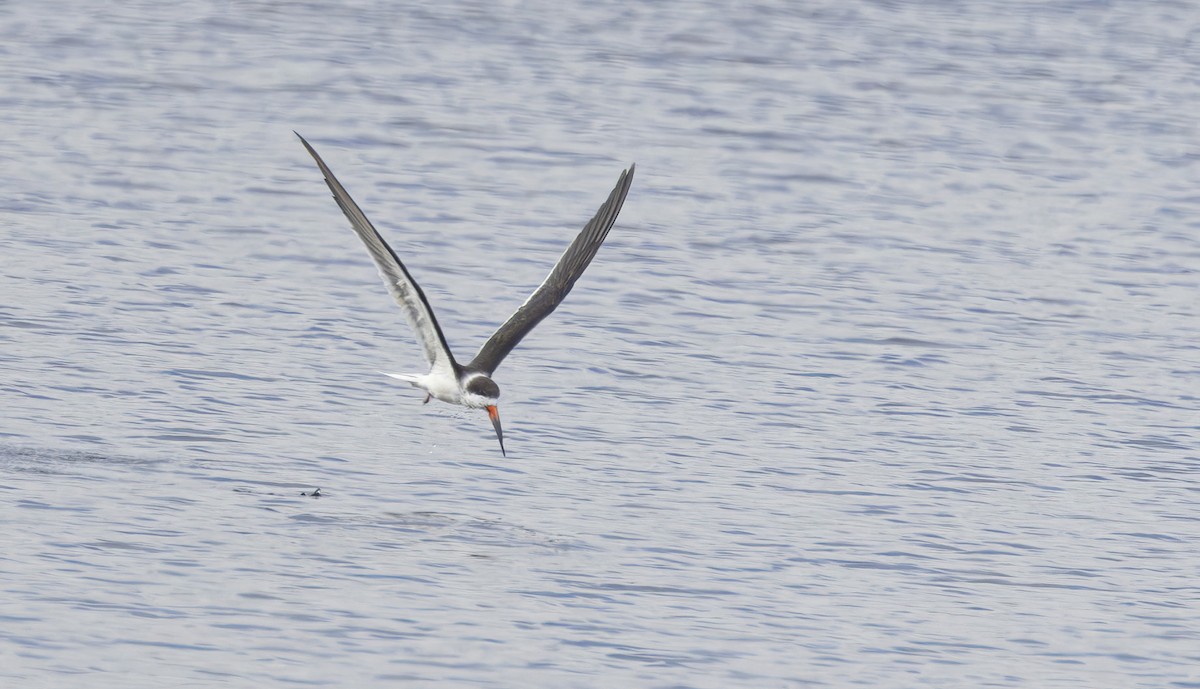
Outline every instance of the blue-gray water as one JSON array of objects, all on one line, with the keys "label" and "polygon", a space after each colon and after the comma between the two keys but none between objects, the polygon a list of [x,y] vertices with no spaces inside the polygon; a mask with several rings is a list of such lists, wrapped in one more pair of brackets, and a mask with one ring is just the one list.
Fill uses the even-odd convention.
[{"label": "blue-gray water", "polygon": [[[440,3],[90,3],[0,4],[0,527],[0,684],[6,687],[1031,687],[1200,687],[1200,85],[1200,10],[1186,2]],[[485,415],[422,399],[376,372],[420,370],[421,352],[291,129],[312,141],[423,283],[459,356],[466,359],[536,284],[631,161],[640,169],[616,229],[568,300],[498,371],[509,456],[501,457]]]}]

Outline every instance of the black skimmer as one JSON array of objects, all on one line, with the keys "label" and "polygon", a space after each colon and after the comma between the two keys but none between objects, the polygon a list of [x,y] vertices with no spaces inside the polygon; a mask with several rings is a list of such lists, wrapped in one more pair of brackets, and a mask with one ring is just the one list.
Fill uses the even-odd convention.
[{"label": "black skimmer", "polygon": [[317,163],[334,198],[369,251],[389,292],[400,306],[421,344],[431,370],[425,374],[385,374],[426,391],[425,403],[434,398],[453,404],[486,410],[493,425],[504,456],[503,434],[497,406],[500,390],[491,377],[501,362],[526,335],[561,303],[594,257],[613,225],[629,190],[635,170],[634,164],[622,172],[615,187],[596,213],[562,255],[545,280],[489,339],[469,364],[461,365],[455,359],[425,294],[406,268],[310,144],[297,133],[302,143]]}]

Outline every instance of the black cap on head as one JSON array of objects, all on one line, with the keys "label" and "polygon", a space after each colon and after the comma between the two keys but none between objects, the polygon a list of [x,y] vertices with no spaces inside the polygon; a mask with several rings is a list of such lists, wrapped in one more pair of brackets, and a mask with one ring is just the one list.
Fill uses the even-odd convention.
[{"label": "black cap on head", "polygon": [[489,378],[485,376],[479,376],[470,380],[466,386],[467,392],[484,397],[488,399],[498,399],[500,395],[499,387]]}]

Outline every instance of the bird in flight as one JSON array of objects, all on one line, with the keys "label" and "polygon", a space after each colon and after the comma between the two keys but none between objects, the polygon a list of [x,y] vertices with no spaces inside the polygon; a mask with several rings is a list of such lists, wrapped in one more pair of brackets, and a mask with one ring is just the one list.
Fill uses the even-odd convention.
[{"label": "bird in flight", "polygon": [[430,368],[427,374],[385,374],[424,390],[426,403],[432,398],[455,404],[487,411],[504,455],[503,434],[497,406],[501,391],[491,377],[502,361],[531,330],[558,307],[592,260],[612,227],[629,191],[635,169],[633,164],[621,174],[614,189],[592,218],[565,251],[543,282],[488,340],[469,364],[459,364],[455,359],[425,294],[396,254],[382,237],[314,149],[303,137],[296,133],[321,170],[334,198],[367,248],[387,288],[416,334]]}]

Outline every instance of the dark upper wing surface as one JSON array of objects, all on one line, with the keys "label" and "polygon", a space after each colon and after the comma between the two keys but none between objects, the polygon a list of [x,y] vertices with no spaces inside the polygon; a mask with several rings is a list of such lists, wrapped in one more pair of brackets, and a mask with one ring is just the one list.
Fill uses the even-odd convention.
[{"label": "dark upper wing surface", "polygon": [[556,309],[593,259],[613,225],[628,193],[636,167],[632,163],[628,170],[622,172],[615,187],[596,213],[565,251],[547,277],[525,302],[485,343],[468,367],[491,375],[513,348],[541,321]]}]

